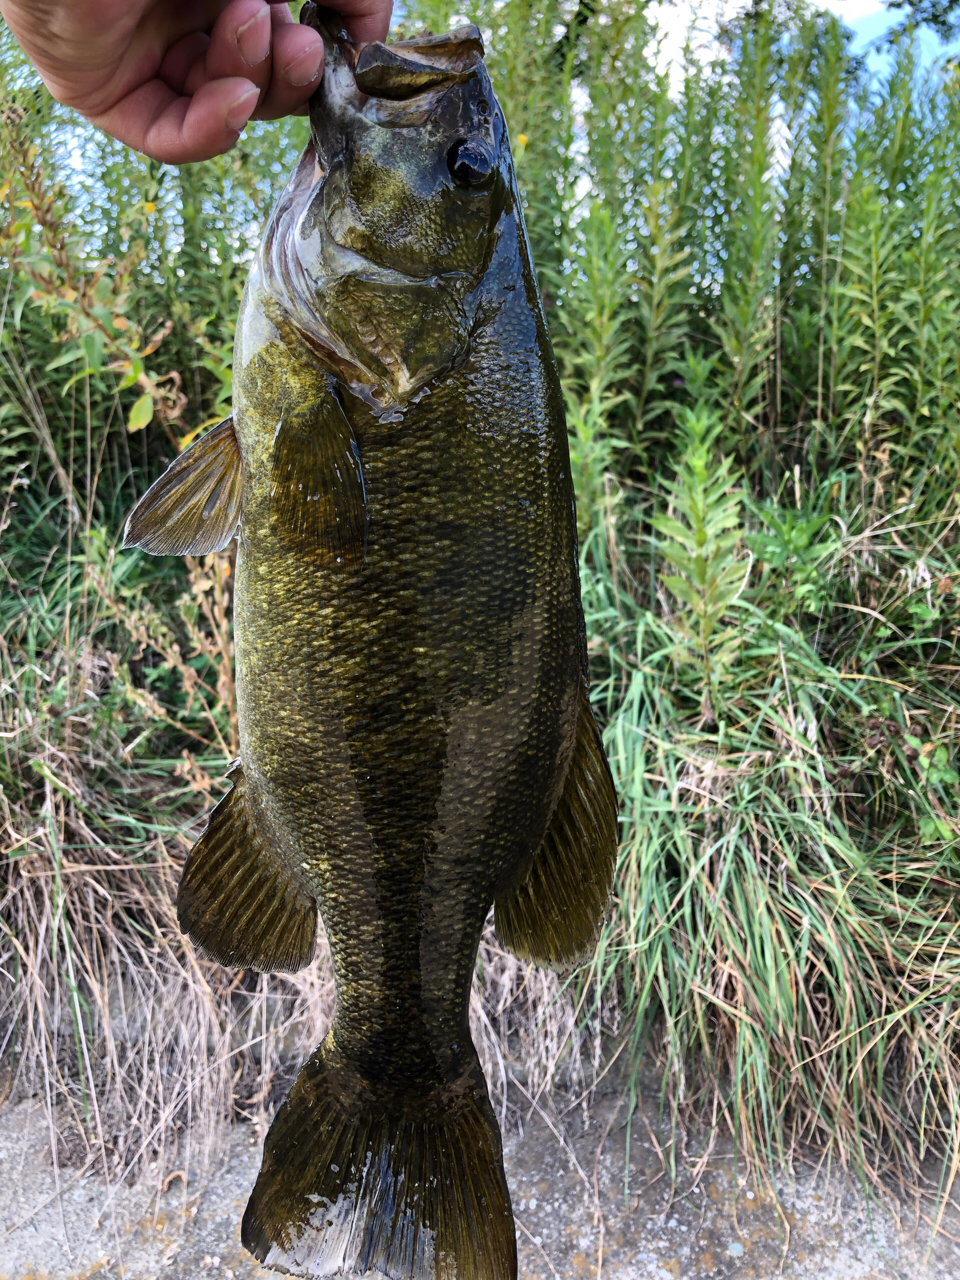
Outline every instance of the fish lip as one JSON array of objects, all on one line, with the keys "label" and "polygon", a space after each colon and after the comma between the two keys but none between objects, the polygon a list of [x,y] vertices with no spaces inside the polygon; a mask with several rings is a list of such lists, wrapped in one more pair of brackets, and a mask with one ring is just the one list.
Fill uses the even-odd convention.
[{"label": "fish lip", "polygon": [[[361,93],[385,101],[408,102],[427,93],[446,89],[466,82],[476,74],[475,66],[471,65],[460,71],[433,64],[417,57],[407,57],[396,52],[396,47],[379,42],[371,42],[362,46],[353,68],[355,84]],[[391,72],[395,73],[394,78],[395,83],[391,85]]]},{"label": "fish lip", "polygon": [[[321,34],[327,54],[326,67],[333,68],[339,63],[348,69],[352,88],[365,100],[372,98],[386,105],[395,103],[398,107],[422,95],[442,93],[472,78],[483,61],[485,50],[482,34],[474,24],[466,24],[440,35],[426,35],[395,42],[375,41],[353,42],[343,27],[341,14],[308,0],[301,9],[300,22]],[[390,83],[389,69],[409,77],[407,86]],[[317,101],[322,85],[314,96]]]},{"label": "fish lip", "polygon": [[306,0],[300,12],[299,22],[317,31],[327,43],[337,45],[345,58],[354,62],[366,45],[384,45],[393,51],[402,51],[403,56],[425,54],[420,60],[430,63],[431,56],[443,58],[444,54],[454,58],[471,50],[480,58],[485,57],[485,47],[481,30],[474,24],[468,23],[438,35],[427,34],[389,43],[376,41],[356,42],[351,40],[343,25],[342,15],[334,9],[317,3],[313,0]]}]

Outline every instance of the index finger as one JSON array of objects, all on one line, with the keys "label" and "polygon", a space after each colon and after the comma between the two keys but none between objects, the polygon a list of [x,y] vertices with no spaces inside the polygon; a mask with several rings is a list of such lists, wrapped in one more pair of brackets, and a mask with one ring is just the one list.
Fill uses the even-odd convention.
[{"label": "index finger", "polygon": [[346,30],[351,39],[356,42],[381,41],[385,39],[388,33],[393,6],[392,0],[336,0],[330,7],[343,17]]}]

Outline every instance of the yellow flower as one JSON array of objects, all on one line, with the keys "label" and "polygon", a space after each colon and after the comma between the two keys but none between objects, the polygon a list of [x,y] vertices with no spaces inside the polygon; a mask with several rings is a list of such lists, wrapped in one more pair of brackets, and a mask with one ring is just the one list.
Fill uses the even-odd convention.
[{"label": "yellow flower", "polygon": [[524,147],[527,145],[528,139],[527,135],[523,133],[519,133],[517,136],[517,141],[519,146]]},{"label": "yellow flower", "polygon": [[145,210],[149,215],[155,212],[156,208],[155,203],[148,201],[145,204]]}]

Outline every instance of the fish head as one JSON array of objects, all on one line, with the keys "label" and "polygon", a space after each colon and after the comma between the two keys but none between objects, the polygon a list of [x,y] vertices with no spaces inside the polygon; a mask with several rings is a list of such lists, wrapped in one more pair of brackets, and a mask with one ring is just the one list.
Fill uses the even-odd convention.
[{"label": "fish head", "polygon": [[296,227],[296,254],[323,324],[371,383],[379,385],[393,403],[403,403],[429,380],[458,364],[469,348],[471,297],[491,261],[503,215],[514,199],[512,159],[504,120],[483,61],[483,42],[476,26],[393,44],[351,42],[339,29],[340,18],[308,4],[302,17],[322,33],[326,47],[325,75],[309,109],[317,165],[316,182]]},{"label": "fish head", "polygon": [[311,106],[311,125],[319,162],[325,171],[322,212],[327,234],[335,243],[372,263],[419,279],[450,272],[482,274],[508,185],[504,122],[483,61],[483,43],[477,27],[466,26],[449,34],[388,45],[376,42],[356,46],[342,37],[328,42],[327,71]]}]

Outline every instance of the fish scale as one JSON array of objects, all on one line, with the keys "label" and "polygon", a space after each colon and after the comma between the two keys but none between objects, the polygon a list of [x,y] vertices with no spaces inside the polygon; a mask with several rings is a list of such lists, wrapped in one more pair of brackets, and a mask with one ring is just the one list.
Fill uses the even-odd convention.
[{"label": "fish scale", "polygon": [[562,398],[526,242],[506,128],[485,69],[477,28],[393,45],[353,45],[308,4],[328,49],[324,81],[312,106],[313,141],[270,221],[240,309],[234,365],[234,417],[176,461],[130,516],[125,541],[158,553],[224,544],[240,525],[234,610],[240,759],[231,770],[232,787],[188,857],[177,897],[181,925],[199,947],[225,964],[293,970],[312,959],[319,909],[333,956],[338,1000],[329,1036],[308,1060],[273,1123],[243,1225],[243,1242],[266,1266],[305,1277],[374,1269],[399,1280],[515,1280],[516,1241],[497,1127],[469,1027],[469,999],[481,931],[492,906],[500,939],[523,958],[563,969],[590,957],[610,893],[616,853],[616,801],[589,703],[573,497]]}]

